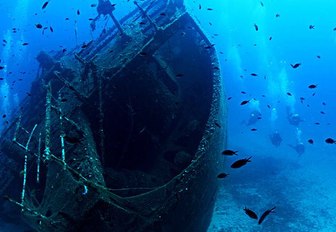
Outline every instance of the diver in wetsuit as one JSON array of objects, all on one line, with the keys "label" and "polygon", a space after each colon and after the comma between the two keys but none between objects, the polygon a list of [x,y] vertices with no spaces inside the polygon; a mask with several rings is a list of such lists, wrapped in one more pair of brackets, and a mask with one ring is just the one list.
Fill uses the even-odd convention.
[{"label": "diver in wetsuit", "polygon": [[288,115],[288,119],[289,123],[295,126],[297,126],[301,123],[300,122],[304,121],[300,118],[299,114],[295,113],[292,113]]},{"label": "diver in wetsuit", "polygon": [[288,145],[295,150],[299,155],[300,157],[305,151],[305,147],[303,143],[302,142],[298,142],[295,146],[292,145]]},{"label": "diver in wetsuit", "polygon": [[97,12],[98,14],[92,21],[90,25],[91,29],[94,30],[95,30],[96,26],[96,22],[100,17],[102,15],[104,16],[109,15],[112,19],[115,25],[123,35],[123,31],[119,23],[116,19],[113,14],[113,12],[115,9],[114,4],[113,6],[109,0],[98,0]]},{"label": "diver in wetsuit", "polygon": [[274,133],[270,135],[270,139],[273,145],[277,147],[280,146],[280,145],[282,141],[282,139],[278,131],[274,132]]},{"label": "diver in wetsuit", "polygon": [[246,124],[248,126],[255,124],[257,121],[261,119],[261,113],[259,111],[255,110],[254,110],[250,113],[248,121]]},{"label": "diver in wetsuit", "polygon": [[292,111],[288,108],[290,107],[287,107],[287,116],[288,120],[291,125],[298,126],[300,123],[301,122],[303,121],[300,116],[299,114],[291,112]]}]

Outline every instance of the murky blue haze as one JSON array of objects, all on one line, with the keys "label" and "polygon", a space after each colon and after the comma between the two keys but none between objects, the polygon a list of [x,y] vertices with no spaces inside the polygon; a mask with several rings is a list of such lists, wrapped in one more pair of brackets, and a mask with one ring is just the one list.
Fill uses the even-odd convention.
[{"label": "murky blue haze", "polygon": [[[222,231],[336,231],[336,199],[335,145],[325,143],[326,138],[336,138],[335,122],[336,114],[335,87],[336,63],[336,2],[328,0],[315,1],[285,0],[209,0],[199,1],[187,0],[189,10],[198,18],[199,22],[214,43],[219,57],[228,100],[228,149],[238,150],[238,157],[228,157],[223,159],[225,166],[223,171],[231,174],[220,182],[221,187],[209,232]],[[38,67],[35,57],[40,50],[55,51],[62,49],[70,49],[97,37],[102,29],[111,25],[111,19],[106,25],[104,20],[100,20],[97,31],[93,33],[89,30],[90,18],[95,18],[96,10],[89,5],[96,1],[81,0],[65,1],[50,1],[47,10],[41,10],[42,1],[25,0],[1,1],[0,3],[1,9],[5,9],[0,16],[1,21],[0,28],[1,40],[6,40],[0,48],[1,65],[6,66],[1,74],[0,112],[10,118],[10,112],[29,92],[31,82],[37,74]],[[243,207],[252,209],[259,214],[276,205],[276,211],[270,214],[260,226],[244,213]],[[133,3],[119,0],[116,12],[117,19],[135,7]],[[239,158],[244,158],[252,156],[252,161],[242,168],[235,170],[230,168],[231,163]],[[273,145],[269,136],[277,131],[282,139],[280,146]],[[303,120],[297,125],[291,125],[287,118],[296,114]],[[250,126],[249,120],[252,112],[261,114]],[[36,28],[37,23],[54,28],[52,33],[49,28],[43,31]],[[304,147],[304,152],[300,155],[293,147],[300,144]],[[15,231],[3,225],[1,231]],[[246,105],[240,105],[244,100],[249,101]],[[25,42],[29,42],[29,46],[21,46]],[[300,64],[296,69],[290,65]],[[308,88],[314,84],[317,88]]]}]

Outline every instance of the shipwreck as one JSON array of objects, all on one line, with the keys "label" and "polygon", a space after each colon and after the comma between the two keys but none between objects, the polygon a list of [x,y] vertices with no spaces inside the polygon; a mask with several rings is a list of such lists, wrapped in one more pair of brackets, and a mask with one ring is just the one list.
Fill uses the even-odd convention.
[{"label": "shipwreck", "polygon": [[122,19],[114,18],[116,26],[108,30],[97,39],[90,42],[84,47],[78,47],[66,53],[60,52],[53,54],[42,52],[37,57],[41,68],[31,87],[32,95],[23,100],[13,120],[2,133],[0,144],[2,153],[1,160],[1,194],[5,196],[3,201],[18,209],[26,222],[35,231],[45,232],[100,231],[136,232],[151,231],[206,231],[212,214],[218,182],[216,178],[221,164],[220,153],[226,143],[226,111],[219,65],[215,49],[196,21],[188,12],[182,0],[136,1],[136,8]]}]

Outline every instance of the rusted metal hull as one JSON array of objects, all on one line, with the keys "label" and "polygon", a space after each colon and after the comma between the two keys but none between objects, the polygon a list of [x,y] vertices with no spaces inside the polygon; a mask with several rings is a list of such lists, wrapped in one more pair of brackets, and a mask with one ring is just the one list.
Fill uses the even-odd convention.
[{"label": "rusted metal hull", "polygon": [[[96,41],[92,41],[86,48],[75,50],[65,55],[50,56],[42,52],[38,58],[43,69],[32,87],[33,96],[23,102],[17,120],[3,133],[1,147],[7,158],[18,166],[28,153],[27,185],[29,189],[22,202],[15,202],[22,208],[25,220],[37,231],[165,231],[205,231],[210,221],[217,189],[217,175],[220,164],[219,155],[226,142],[226,112],[219,65],[214,48],[202,31],[185,9],[182,1],[160,1],[156,4],[146,3],[120,21],[124,34],[112,29]],[[42,160],[39,173],[35,170],[37,156]],[[22,182],[17,180],[10,182],[9,187]],[[36,175],[40,175],[40,182],[36,183]]]}]

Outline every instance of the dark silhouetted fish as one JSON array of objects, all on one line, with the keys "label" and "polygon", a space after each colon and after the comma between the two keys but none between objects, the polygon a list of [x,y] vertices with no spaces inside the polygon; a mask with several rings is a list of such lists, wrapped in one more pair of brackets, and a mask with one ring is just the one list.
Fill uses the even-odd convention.
[{"label": "dark silhouetted fish", "polygon": [[313,25],[309,25],[309,29],[315,29],[315,26]]},{"label": "dark silhouetted fish", "polygon": [[217,175],[217,178],[222,179],[228,176],[230,174],[225,173],[221,173]]},{"label": "dark silhouetted fish", "polygon": [[325,141],[326,143],[331,144],[335,144],[336,142],[333,138],[327,138]]},{"label": "dark silhouetted fish", "polygon": [[253,157],[251,155],[249,158],[241,159],[234,162],[231,166],[231,168],[239,168],[245,165],[249,162],[251,162],[251,160],[249,160]]},{"label": "dark silhouetted fish", "polygon": [[256,213],[249,209],[245,207],[244,210],[245,212],[250,218],[258,220],[258,217]]},{"label": "dark silhouetted fish", "polygon": [[255,73],[252,73],[249,75],[254,76],[259,76]]},{"label": "dark silhouetted fish", "polygon": [[309,139],[308,142],[308,143],[313,144],[314,143],[313,139]]},{"label": "dark silhouetted fish", "polygon": [[317,85],[313,84],[312,84],[308,86],[308,88],[313,89],[317,87]]},{"label": "dark silhouetted fish", "polygon": [[256,24],[254,24],[255,30],[258,31],[259,29],[258,25]]},{"label": "dark silhouetted fish", "polygon": [[270,213],[273,212],[276,207],[274,207],[272,208],[267,210],[263,213],[258,222],[258,224],[261,224]]},{"label": "dark silhouetted fish", "polygon": [[295,64],[290,64],[292,68],[296,69],[297,68],[301,65],[301,63],[297,63]]},{"label": "dark silhouetted fish", "polygon": [[46,2],[42,5],[42,9],[45,9],[47,6],[49,2],[48,1]]},{"label": "dark silhouetted fish", "polygon": [[248,103],[249,101],[250,100],[245,100],[241,102],[240,105],[244,105]]},{"label": "dark silhouetted fish", "polygon": [[221,153],[224,155],[230,156],[234,155],[238,155],[237,154],[238,151],[229,150],[225,150]]},{"label": "dark silhouetted fish", "polygon": [[80,143],[81,140],[80,139],[75,137],[71,137],[66,135],[65,137],[64,135],[64,140],[69,143],[72,144],[76,144]]},{"label": "dark silhouetted fish", "polygon": [[41,29],[43,26],[39,23],[34,25],[36,26],[35,27],[39,29]]}]

